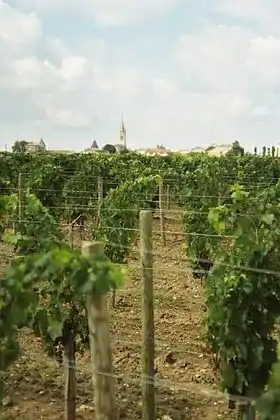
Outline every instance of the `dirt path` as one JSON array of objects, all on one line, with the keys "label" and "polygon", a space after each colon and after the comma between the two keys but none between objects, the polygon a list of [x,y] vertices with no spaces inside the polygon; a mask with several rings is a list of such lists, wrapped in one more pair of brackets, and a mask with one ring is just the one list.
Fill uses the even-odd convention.
[{"label": "dirt path", "polygon": [[[220,418],[225,420],[233,418],[227,411],[227,404],[218,393],[217,378],[211,367],[210,359],[203,341],[203,332],[201,324],[205,311],[204,293],[200,282],[193,279],[187,266],[182,230],[180,220],[168,220],[166,224],[167,236],[167,247],[160,246],[159,223],[156,219],[154,225],[154,291],[155,299],[156,375],[159,385],[156,389],[156,406],[159,420],[164,415],[169,415],[172,420],[198,419],[215,420]],[[129,277],[123,289],[118,292],[116,309],[110,308],[112,340],[115,372],[118,377],[118,403],[122,419],[132,420],[141,418],[141,388],[140,384],[141,360],[141,275],[139,261],[139,248],[134,247],[129,263]],[[5,407],[0,413],[2,419],[10,420],[14,419],[29,420],[34,419],[63,420],[63,373],[56,363],[44,355],[40,343],[30,332],[26,331],[21,336],[23,355],[6,376],[8,394],[11,399],[10,406]],[[77,367],[78,385],[78,413],[77,420],[92,418],[92,392],[89,353],[78,359]]]}]

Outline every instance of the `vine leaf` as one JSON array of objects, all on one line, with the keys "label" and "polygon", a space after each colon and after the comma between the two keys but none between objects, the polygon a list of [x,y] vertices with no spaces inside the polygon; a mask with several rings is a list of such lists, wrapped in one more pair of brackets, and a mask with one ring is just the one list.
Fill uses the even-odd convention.
[{"label": "vine leaf", "polygon": [[275,219],[275,218],[274,214],[264,214],[263,216],[262,214],[261,220],[268,225],[272,225],[272,224]]},{"label": "vine leaf", "polygon": [[58,338],[62,336],[63,326],[63,321],[53,320],[52,320],[48,328],[48,331],[53,341],[54,341]]}]

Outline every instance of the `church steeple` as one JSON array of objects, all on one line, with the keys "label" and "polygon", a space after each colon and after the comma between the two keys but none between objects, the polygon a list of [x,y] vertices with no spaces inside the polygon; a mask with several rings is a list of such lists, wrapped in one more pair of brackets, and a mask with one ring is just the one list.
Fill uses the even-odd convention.
[{"label": "church steeple", "polygon": [[120,144],[126,148],[127,147],[127,143],[126,130],[124,123],[123,114],[122,115],[122,119],[120,131]]}]

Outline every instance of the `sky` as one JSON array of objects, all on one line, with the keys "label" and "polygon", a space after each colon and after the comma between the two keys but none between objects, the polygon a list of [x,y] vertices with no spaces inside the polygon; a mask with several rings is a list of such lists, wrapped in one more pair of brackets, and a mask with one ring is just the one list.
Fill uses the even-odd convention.
[{"label": "sky", "polygon": [[77,151],[89,147],[94,139],[99,145],[118,143],[121,118],[123,112],[127,132],[128,148],[156,147],[159,143],[173,150],[208,146],[214,143],[230,143],[236,139],[248,150],[265,145],[273,145],[280,142],[280,0],[10,0],[5,2],[0,0],[0,149],[10,149],[15,140],[31,140],[44,139],[49,149],[71,149]]}]

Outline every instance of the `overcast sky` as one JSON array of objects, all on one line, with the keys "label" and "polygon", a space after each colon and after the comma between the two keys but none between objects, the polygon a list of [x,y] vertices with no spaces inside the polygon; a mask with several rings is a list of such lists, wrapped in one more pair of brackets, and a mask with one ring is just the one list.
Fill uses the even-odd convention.
[{"label": "overcast sky", "polygon": [[248,149],[258,146],[277,144],[280,140],[280,0],[11,0],[6,2],[0,1],[0,149],[6,144],[10,147],[16,139],[35,140],[42,136],[49,148],[80,150],[89,146],[95,138],[99,144],[117,143],[122,110],[124,114],[128,135],[128,147],[135,148],[162,145],[173,149],[188,148],[216,143],[227,143],[237,139]]}]

